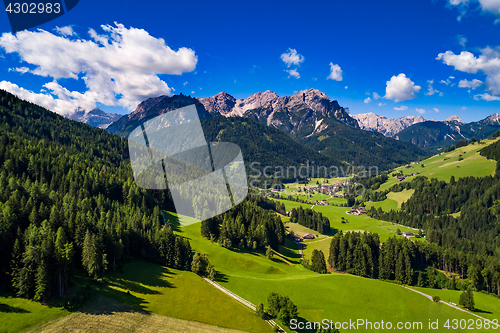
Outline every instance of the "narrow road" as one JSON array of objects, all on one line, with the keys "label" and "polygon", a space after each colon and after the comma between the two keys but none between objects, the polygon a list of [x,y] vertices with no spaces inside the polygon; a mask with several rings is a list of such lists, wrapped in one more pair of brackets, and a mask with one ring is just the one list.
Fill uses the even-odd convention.
[{"label": "narrow road", "polygon": [[[486,321],[486,320],[490,321],[490,323],[494,325],[494,323],[490,320],[465,309],[461,308],[457,306],[441,300],[440,302],[458,310],[468,313],[481,319]],[[419,291],[413,289],[406,286],[401,286],[403,287],[417,293],[422,295],[432,301],[432,297],[431,296]],[[497,324],[496,328],[499,328],[500,326],[500,325]]]},{"label": "narrow road", "polygon": [[298,245],[299,255],[300,253],[300,258],[302,261],[303,257],[301,243],[299,242],[293,242]]},{"label": "narrow road", "polygon": [[[230,291],[219,284],[205,277],[202,277],[204,280],[224,293],[229,296],[233,298],[244,305],[250,308],[251,310],[256,311],[256,306],[248,301]],[[284,332],[286,331],[273,320],[273,319],[266,315],[265,319],[271,327],[277,326],[279,332]]]}]

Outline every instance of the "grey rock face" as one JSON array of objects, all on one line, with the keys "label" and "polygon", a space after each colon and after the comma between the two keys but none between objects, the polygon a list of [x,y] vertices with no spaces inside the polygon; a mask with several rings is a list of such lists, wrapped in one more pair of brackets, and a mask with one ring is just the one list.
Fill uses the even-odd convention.
[{"label": "grey rock face", "polygon": [[359,125],[361,129],[379,132],[389,137],[393,137],[399,132],[412,125],[416,123],[424,122],[426,120],[421,116],[406,116],[395,119],[379,116],[373,113],[365,113],[363,114],[352,115],[351,117],[357,120]]}]

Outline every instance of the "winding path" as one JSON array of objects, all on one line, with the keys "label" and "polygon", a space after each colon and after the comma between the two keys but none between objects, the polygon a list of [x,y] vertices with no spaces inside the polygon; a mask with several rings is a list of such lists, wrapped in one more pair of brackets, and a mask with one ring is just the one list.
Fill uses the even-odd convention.
[{"label": "winding path", "polygon": [[[202,276],[202,278],[210,284],[224,293],[229,296],[233,298],[244,305],[250,308],[251,310],[256,311],[256,306],[243,298],[235,294],[227,289],[223,287],[219,284],[207,278]],[[279,332],[285,332],[285,330],[280,326],[271,318],[267,315],[266,314],[265,319],[271,327],[277,326]]]},{"label": "winding path", "polygon": [[[459,307],[450,303],[440,300],[440,303],[442,303],[458,310],[468,313],[481,319],[486,321],[490,321],[492,324],[491,320],[488,319],[478,315],[472,312],[465,309]],[[432,301],[432,297],[431,296],[417,290],[410,288],[406,286],[401,286],[407,289],[422,295]],[[500,326],[498,324],[496,328],[499,328]]]}]

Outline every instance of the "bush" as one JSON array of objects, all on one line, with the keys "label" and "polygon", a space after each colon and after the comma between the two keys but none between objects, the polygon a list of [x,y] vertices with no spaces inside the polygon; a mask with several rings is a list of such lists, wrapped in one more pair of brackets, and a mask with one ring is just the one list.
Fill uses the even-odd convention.
[{"label": "bush", "polygon": [[439,296],[433,296],[432,299],[434,302],[439,303],[441,300]]}]

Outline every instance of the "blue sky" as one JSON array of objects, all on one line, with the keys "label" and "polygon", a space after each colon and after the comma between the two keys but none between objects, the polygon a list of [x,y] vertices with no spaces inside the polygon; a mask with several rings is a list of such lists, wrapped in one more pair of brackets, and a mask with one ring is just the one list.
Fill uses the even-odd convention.
[{"label": "blue sky", "polygon": [[500,110],[500,0],[448,0],[329,1],[310,2],[296,1],[202,1],[106,1],[80,0],[79,4],[67,14],[29,31],[12,35],[5,12],[0,20],[0,87],[60,113],[72,112],[78,106],[87,109],[95,105],[109,112],[125,113],[132,111],[140,100],[157,95],[180,92],[197,97],[208,97],[224,90],[239,99],[259,91],[272,90],[282,97],[304,89],[317,88],[349,109],[352,114],[371,112],[389,117],[420,114],[426,118],[442,120],[456,114],[466,121],[476,121]]}]

